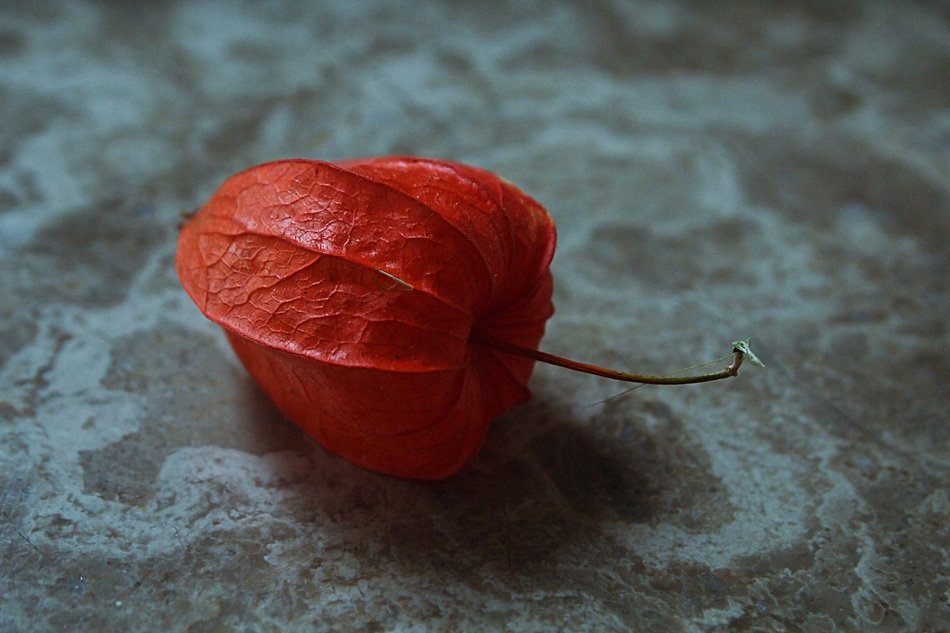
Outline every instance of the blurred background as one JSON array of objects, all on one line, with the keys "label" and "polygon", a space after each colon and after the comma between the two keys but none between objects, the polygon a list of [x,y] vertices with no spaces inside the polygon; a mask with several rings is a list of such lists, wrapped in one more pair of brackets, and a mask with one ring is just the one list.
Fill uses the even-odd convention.
[{"label": "blurred background", "polygon": [[[881,631],[940,631],[950,619],[950,458],[947,411],[950,203],[950,10],[944,2],[622,2],[68,2],[0,2],[0,610],[0,630],[142,630]],[[287,156],[334,159],[385,154],[427,155],[472,163],[503,175],[546,205],[559,228],[554,316],[542,348],[578,359],[650,374],[671,371],[726,354],[732,340],[748,337],[769,368],[710,385],[620,393],[624,386],[543,366],[532,379],[533,400],[497,420],[482,452],[465,472],[437,484],[400,481],[364,472],[323,451],[279,415],[248,380],[216,327],[204,320],[177,284],[173,263],[177,225],[232,172]]]}]

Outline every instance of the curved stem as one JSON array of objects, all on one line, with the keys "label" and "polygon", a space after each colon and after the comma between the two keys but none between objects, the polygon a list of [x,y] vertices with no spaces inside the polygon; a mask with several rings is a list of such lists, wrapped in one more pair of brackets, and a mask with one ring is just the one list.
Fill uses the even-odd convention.
[{"label": "curved stem", "polygon": [[537,350],[527,348],[500,340],[482,331],[475,331],[472,336],[474,340],[498,351],[554,365],[581,372],[621,381],[645,384],[662,385],[678,385],[703,383],[737,376],[744,359],[748,354],[751,361],[760,364],[749,349],[747,340],[733,343],[733,361],[728,367],[716,372],[692,376],[664,376],[635,374],[602,367],[565,358]]}]

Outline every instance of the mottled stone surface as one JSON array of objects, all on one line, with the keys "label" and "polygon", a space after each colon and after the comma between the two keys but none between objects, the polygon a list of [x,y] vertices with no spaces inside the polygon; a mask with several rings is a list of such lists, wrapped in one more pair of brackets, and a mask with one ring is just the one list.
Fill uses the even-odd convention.
[{"label": "mottled stone surface", "polygon": [[[950,444],[948,440],[950,173],[950,10],[941,2],[405,2],[382,3],[240,2],[121,3],[5,2],[0,18],[0,631],[568,630],[573,631],[947,631],[950,618]],[[501,173],[546,204],[559,225],[555,315],[543,346],[551,351],[633,370],[664,371],[721,355],[734,338],[750,336],[769,367],[725,383],[664,390],[647,387],[598,405],[624,387],[544,366],[534,374],[534,399],[498,420],[482,452],[466,472],[438,484],[401,481],[366,473],[321,450],[284,420],[253,387],[215,327],[203,319],[178,286],[172,265],[177,222],[233,170],[283,156],[334,158],[389,153],[434,155],[478,164]]]}]

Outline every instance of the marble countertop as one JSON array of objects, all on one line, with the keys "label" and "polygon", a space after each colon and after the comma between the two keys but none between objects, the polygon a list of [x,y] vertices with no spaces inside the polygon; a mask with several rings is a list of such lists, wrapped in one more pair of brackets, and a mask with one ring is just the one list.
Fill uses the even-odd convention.
[{"label": "marble countertop", "polygon": [[[0,631],[94,631],[946,631],[950,616],[950,443],[948,439],[950,178],[950,11],[940,2],[755,3],[631,2],[383,2],[3,3],[0,20]],[[622,392],[622,384],[539,366],[532,379],[533,399],[497,419],[481,452],[462,474],[434,483],[397,480],[362,471],[318,447],[279,414],[250,381],[216,326],[205,320],[180,288],[172,265],[178,225],[226,176],[246,166],[282,157],[340,158],[397,153],[438,156],[479,165],[503,175],[545,204],[559,226],[554,315],[542,347],[555,353],[644,373],[674,370],[728,353],[730,341],[748,336],[768,367],[719,384]]]}]

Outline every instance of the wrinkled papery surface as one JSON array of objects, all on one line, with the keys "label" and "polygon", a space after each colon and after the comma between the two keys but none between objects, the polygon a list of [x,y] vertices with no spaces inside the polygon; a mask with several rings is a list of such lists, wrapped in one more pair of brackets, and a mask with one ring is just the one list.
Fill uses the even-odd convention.
[{"label": "wrinkled papery surface", "polygon": [[179,239],[176,265],[182,284],[204,314],[224,328],[235,351],[259,385],[288,417],[328,449],[365,468],[414,479],[446,477],[460,469],[481,445],[491,419],[529,396],[526,386],[534,362],[489,349],[471,337],[475,329],[519,345],[536,349],[552,309],[549,264],[554,252],[555,228],[544,208],[509,183],[488,172],[465,165],[424,158],[386,157],[331,163],[309,160],[284,160],[257,166],[232,176],[184,226]]}]

